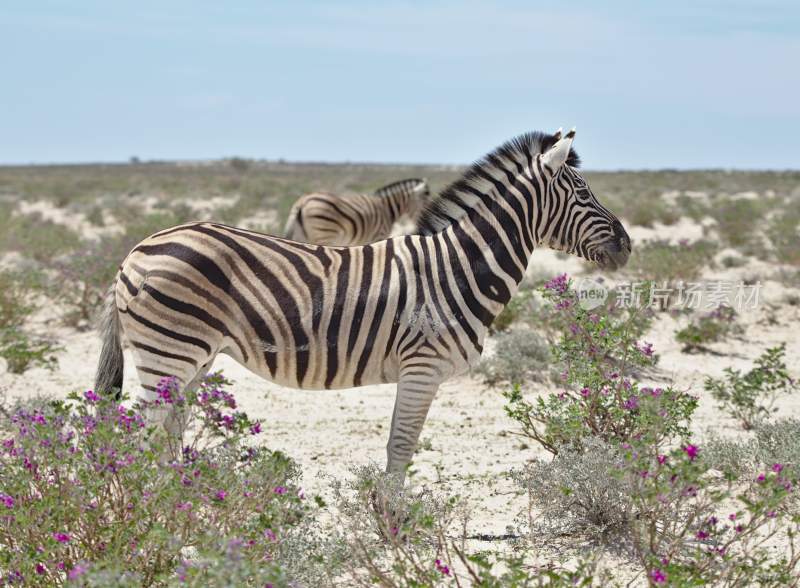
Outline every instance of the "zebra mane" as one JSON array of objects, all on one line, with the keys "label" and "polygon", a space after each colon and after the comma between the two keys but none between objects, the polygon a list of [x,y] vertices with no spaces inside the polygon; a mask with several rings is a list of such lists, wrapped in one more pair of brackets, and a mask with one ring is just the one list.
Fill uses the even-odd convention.
[{"label": "zebra mane", "polygon": [[374,195],[383,197],[392,195],[397,189],[402,188],[410,187],[412,188],[425,183],[426,180],[419,178],[409,178],[401,180],[386,185],[374,191]]},{"label": "zebra mane", "polygon": [[[489,192],[494,185],[489,178],[503,177],[508,174],[508,170],[516,170],[521,167],[527,167],[536,155],[549,149],[556,141],[555,135],[537,131],[523,134],[506,142],[485,156],[474,162],[466,171],[461,178],[451,184],[426,205],[418,218],[416,232],[420,234],[431,234],[439,232],[455,222],[475,206],[478,200],[475,191],[482,193]],[[566,163],[572,167],[579,167],[580,159],[576,152],[571,149]]]}]

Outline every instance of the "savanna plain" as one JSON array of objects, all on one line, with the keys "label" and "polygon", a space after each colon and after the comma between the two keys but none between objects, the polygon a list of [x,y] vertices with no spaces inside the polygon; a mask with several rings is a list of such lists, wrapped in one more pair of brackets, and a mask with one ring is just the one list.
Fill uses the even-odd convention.
[{"label": "savanna plain", "polygon": [[[147,427],[134,403],[139,380],[127,360],[123,404],[90,391],[101,346],[95,328],[103,296],[130,247],[158,230],[192,220],[211,220],[280,235],[293,200],[310,191],[369,192],[403,177],[426,177],[435,193],[460,176],[457,167],[263,162],[235,158],[221,161],[0,168],[0,577],[9,585],[142,586],[575,586],[797,586],[799,503],[794,489],[800,475],[800,336],[800,172],[689,171],[585,172],[599,201],[620,217],[634,243],[629,264],[608,274],[577,258],[544,249],[535,251],[520,291],[493,325],[482,363],[472,374],[444,383],[433,403],[404,490],[382,475],[395,385],[328,391],[291,390],[268,383],[223,356],[197,394],[183,398],[163,383],[162,400],[180,405],[187,419],[179,446]],[[607,293],[606,299],[586,303],[586,284]]]}]

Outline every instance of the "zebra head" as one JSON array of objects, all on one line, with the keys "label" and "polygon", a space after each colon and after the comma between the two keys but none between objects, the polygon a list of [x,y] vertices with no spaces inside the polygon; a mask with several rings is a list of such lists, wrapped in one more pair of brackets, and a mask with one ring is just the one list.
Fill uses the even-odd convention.
[{"label": "zebra head", "polygon": [[431,200],[432,196],[429,184],[426,178],[412,180],[413,182],[409,188],[409,197],[406,209],[406,215],[412,222],[416,223],[420,214],[427,206]]},{"label": "zebra head", "polygon": [[597,263],[601,268],[615,270],[626,264],[631,252],[631,240],[618,218],[600,203],[577,168],[579,161],[577,156],[571,149],[575,134],[574,128],[562,137],[560,128],[550,139],[551,145],[540,154],[541,171],[546,189],[546,194],[543,205],[545,212],[541,217],[543,225],[539,237],[539,243]]}]

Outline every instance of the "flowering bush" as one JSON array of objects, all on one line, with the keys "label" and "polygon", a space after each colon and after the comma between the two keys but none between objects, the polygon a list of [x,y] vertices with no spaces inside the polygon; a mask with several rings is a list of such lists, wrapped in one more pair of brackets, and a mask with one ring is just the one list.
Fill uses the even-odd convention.
[{"label": "flowering bush", "polygon": [[291,461],[280,453],[250,446],[246,439],[259,432],[259,424],[234,411],[235,400],[222,386],[227,383],[218,373],[208,378],[198,392],[178,398],[171,380],[161,381],[158,402],[179,404],[186,412],[180,449],[175,456],[162,435],[146,425],[141,407],[129,408],[108,397],[89,392],[71,395],[67,401],[52,402],[46,409],[16,409],[1,426],[11,435],[0,437],[0,565],[5,583],[54,586],[78,579],[102,583],[102,577],[124,575],[132,585],[166,584],[184,579],[203,586],[216,566],[207,562],[210,553],[238,569],[258,570],[259,585],[282,578],[282,572],[273,558],[283,538],[302,519],[307,508],[295,481],[299,473]]},{"label": "flowering bush", "polygon": [[703,386],[720,404],[721,408],[739,421],[744,429],[750,430],[761,420],[770,416],[776,409],[773,408],[778,395],[790,393],[796,389],[796,383],[790,376],[784,359],[785,351],[785,343],[779,346],[767,349],[755,362],[755,367],[745,374],[738,370],[726,367],[724,379],[707,377]]},{"label": "flowering bush", "polygon": [[560,314],[560,321],[563,326],[562,337],[552,348],[552,357],[561,370],[562,390],[532,403],[526,400],[518,386],[506,393],[508,415],[522,426],[521,434],[534,440],[554,455],[564,446],[579,448],[588,436],[608,441],[625,441],[650,430],[664,438],[689,432],[686,426],[697,404],[697,398],[671,388],[649,387],[641,385],[631,376],[655,364],[653,345],[639,340],[645,326],[635,309],[624,313],[618,310],[610,313],[582,308],[568,278],[563,275],[548,282],[543,289],[543,295]]},{"label": "flowering bush", "polygon": [[[508,393],[507,413],[523,427],[521,432],[555,455],[551,462],[536,462],[516,477],[527,491],[532,509],[537,506],[546,525],[529,516],[530,530],[552,533],[598,531],[595,535],[625,550],[638,564],[649,585],[781,585],[796,575],[800,556],[793,541],[800,521],[791,512],[789,498],[797,481],[784,463],[775,463],[752,479],[718,475],[717,465],[705,458],[704,452],[692,439],[688,426],[698,399],[670,389],[644,387],[633,376],[652,362],[653,350],[649,344],[638,342],[641,332],[631,328],[629,321],[607,314],[602,315],[581,309],[565,275],[546,283],[545,295],[563,315],[564,333],[552,352],[563,366],[564,391],[531,404],[516,389]],[[767,544],[780,532],[788,535],[791,545],[787,554],[773,554]]]}]

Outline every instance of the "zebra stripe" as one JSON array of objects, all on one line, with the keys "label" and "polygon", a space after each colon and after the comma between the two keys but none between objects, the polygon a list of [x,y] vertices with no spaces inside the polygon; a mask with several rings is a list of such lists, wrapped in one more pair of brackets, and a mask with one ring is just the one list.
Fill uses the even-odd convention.
[{"label": "zebra stripe", "polygon": [[413,222],[430,199],[430,191],[426,180],[413,178],[402,180],[383,187],[372,194],[362,194],[343,196],[322,192],[307,194],[297,200],[290,211],[284,234],[288,239],[322,245],[348,246],[363,245],[388,238],[395,223],[407,219]]},{"label": "zebra stripe", "polygon": [[220,352],[229,355],[254,372],[283,386],[310,389],[330,389],[397,381],[397,394],[387,450],[389,470],[403,476],[439,383],[465,371],[479,359],[487,329],[517,289],[534,248],[543,245],[577,254],[612,270],[628,261],[630,241],[619,221],[597,201],[575,166],[571,132],[565,136],[534,133],[516,138],[480,160],[422,211],[416,233],[357,247],[328,247],[297,242],[211,222],[190,223],[153,235],[135,247],[123,263],[109,299],[109,316],[96,389],[103,390],[120,381],[121,368],[111,356],[122,335],[130,344],[142,385],[149,396],[163,374],[173,374],[184,387],[194,386]]}]

